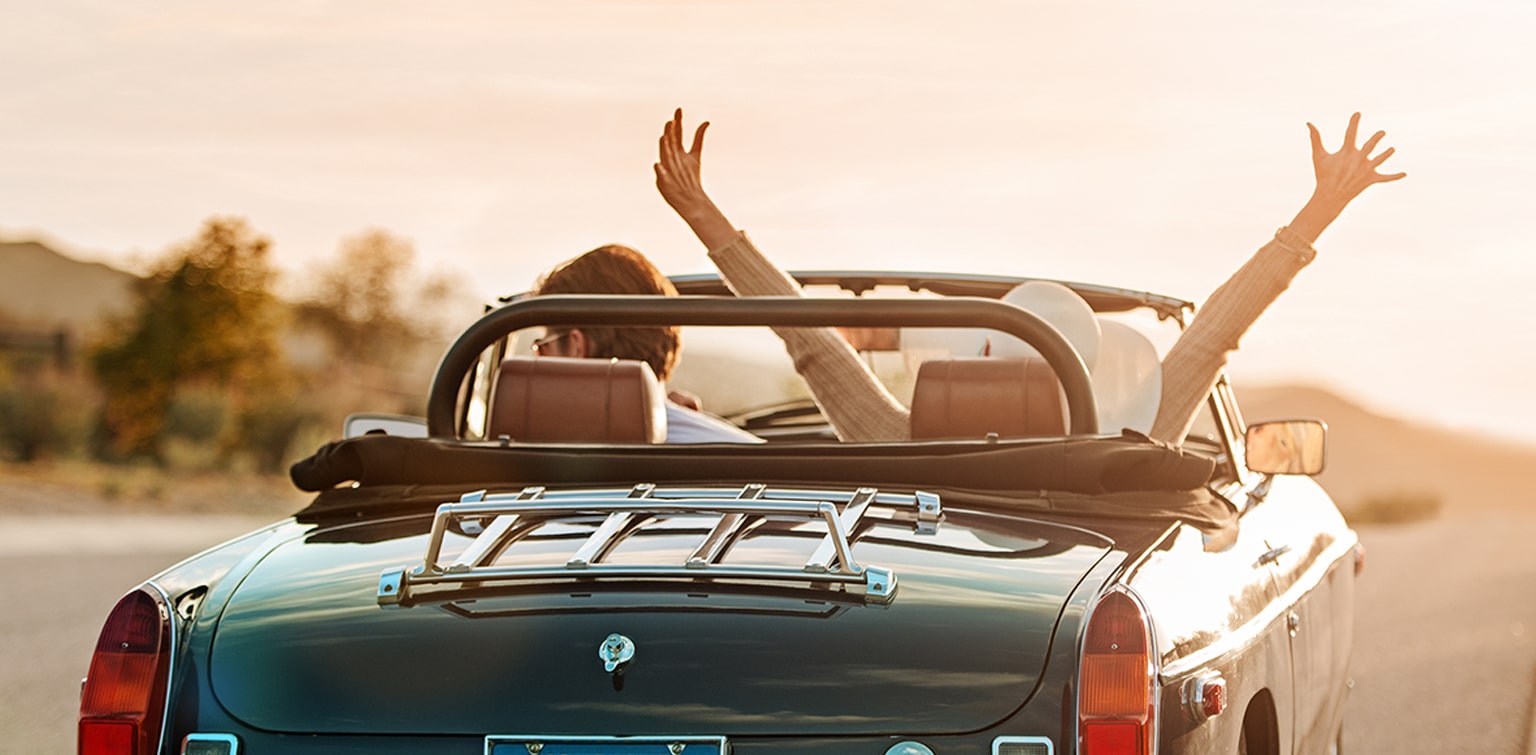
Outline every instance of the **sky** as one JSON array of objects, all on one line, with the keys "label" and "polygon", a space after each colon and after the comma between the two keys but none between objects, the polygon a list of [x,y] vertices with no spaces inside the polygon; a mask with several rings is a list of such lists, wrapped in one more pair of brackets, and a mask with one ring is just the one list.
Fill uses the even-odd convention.
[{"label": "sky", "polygon": [[1059,278],[1176,294],[1199,302],[1296,211],[1312,189],[1306,123],[1315,122],[1335,149],[1351,112],[1364,112],[1363,133],[1383,128],[1405,181],[1369,188],[1319,240],[1319,257],[1246,337],[1229,370],[1238,384],[1315,383],[1387,414],[1536,445],[1533,328],[1536,263],[1529,220],[1536,191],[1536,57],[1523,52],[1536,28],[1536,3],[1405,0],[974,2],[767,0],[744,2],[260,2],[62,0],[45,4],[0,0],[0,239],[40,238],[75,257],[131,267],[192,237],[208,216],[238,215],[273,240],[275,260],[291,287],[345,238],[379,227],[412,241],[423,269],[460,273],[465,302],[521,290],[550,265],[606,242],[631,244],[672,273],[709,271],[702,248],[654,191],[655,138],[674,107],[711,122],[704,158],[705,185],[736,225],[787,268],[951,270]]}]

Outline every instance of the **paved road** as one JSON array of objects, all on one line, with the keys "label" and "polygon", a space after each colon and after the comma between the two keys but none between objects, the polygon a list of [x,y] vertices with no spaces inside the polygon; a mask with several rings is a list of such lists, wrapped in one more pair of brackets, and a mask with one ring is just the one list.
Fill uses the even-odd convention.
[{"label": "paved road", "polygon": [[110,517],[74,516],[0,519],[0,754],[63,755],[75,752],[75,729],[80,679],[85,675],[98,632],[110,609],[123,594],[153,574],[203,548],[261,525],[261,521],[238,517],[170,517],[160,516]]},{"label": "paved road", "polygon": [[1536,687],[1536,514],[1536,510],[1516,515],[1467,517],[1403,526],[1362,529],[1362,539],[1367,547],[1366,570],[1357,595],[1359,613],[1352,675],[1356,682],[1347,711],[1345,750],[1350,753],[1533,753],[1533,691]]},{"label": "paved road", "polygon": [[[1368,549],[1366,574],[1360,588],[1353,690],[1346,733],[1346,749],[1351,753],[1460,752],[1526,754],[1532,752],[1532,692],[1536,682],[1536,524],[1536,511],[1516,516],[1460,517],[1407,526],[1367,528],[1361,532]],[[72,519],[0,519],[0,698],[0,753],[68,753],[74,750],[74,721],[78,691],[99,626],[115,600],[145,577],[206,545],[261,524],[242,518]],[[56,546],[67,536],[71,550]]]}]

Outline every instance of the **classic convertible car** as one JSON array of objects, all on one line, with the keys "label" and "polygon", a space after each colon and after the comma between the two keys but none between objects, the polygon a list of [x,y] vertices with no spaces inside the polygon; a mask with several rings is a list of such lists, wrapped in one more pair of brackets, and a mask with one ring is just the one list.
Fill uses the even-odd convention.
[{"label": "classic convertible car", "polygon": [[[202,553],[155,576],[123,598],[105,623],[84,684],[78,730],[80,753],[225,755],[342,752],[483,755],[671,755],[1317,753],[1337,750],[1348,680],[1359,541],[1309,475],[1322,469],[1321,422],[1293,420],[1245,426],[1225,380],[1219,382],[1189,440],[1177,449],[1146,438],[1147,344],[1117,357],[1106,335],[1133,321],[1177,329],[1193,306],[1168,296],[1066,283],[1104,325],[1093,373],[1066,325],[1010,303],[1021,278],[830,273],[800,275],[809,286],[843,288],[844,294],[798,299],[732,299],[712,277],[678,279],[682,297],[536,297],[493,308],[446,352],[430,392],[425,427],[394,419],[329,445],[293,467],[294,482],[318,495],[296,516]],[[663,444],[662,390],[644,363],[524,357],[515,340],[542,326],[607,323],[710,329],[838,325],[912,407],[912,441],[839,443],[809,402],[731,414],[768,443]],[[1135,368],[1107,378],[1117,360]]]}]

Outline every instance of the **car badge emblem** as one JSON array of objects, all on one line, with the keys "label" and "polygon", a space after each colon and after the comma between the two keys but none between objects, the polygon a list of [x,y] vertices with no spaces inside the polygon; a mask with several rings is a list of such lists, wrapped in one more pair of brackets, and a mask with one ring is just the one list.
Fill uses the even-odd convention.
[{"label": "car badge emblem", "polygon": [[609,673],[622,673],[623,667],[634,658],[636,647],[631,639],[618,633],[612,633],[600,645],[598,651],[599,658],[603,660],[605,669]]}]

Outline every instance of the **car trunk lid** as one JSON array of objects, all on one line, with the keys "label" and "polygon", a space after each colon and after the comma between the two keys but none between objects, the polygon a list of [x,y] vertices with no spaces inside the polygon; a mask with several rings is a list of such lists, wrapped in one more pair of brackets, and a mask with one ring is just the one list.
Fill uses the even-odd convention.
[{"label": "car trunk lid", "polygon": [[[700,732],[714,735],[845,734],[909,731],[954,732],[980,729],[1018,710],[1036,689],[1065,602],[1085,573],[1108,551],[1103,538],[1074,528],[1004,517],[951,515],[936,529],[899,515],[865,519],[852,540],[855,561],[891,570],[898,582],[888,604],[850,588],[787,579],[753,580],[675,577],[606,579],[574,572],[554,579],[455,583],[392,606],[380,599],[380,575],[421,560],[431,536],[422,533],[367,543],[321,532],[277,547],[248,575],[226,607],[216,632],[209,672],[214,695],[230,713],[253,727],[291,733],[345,733],[634,735]],[[730,549],[731,559],[801,563],[822,543],[825,532],[795,525],[747,527]],[[638,530],[603,555],[606,563],[653,562],[658,553],[689,553],[710,528],[679,518]],[[572,552],[602,524],[599,520],[544,525],[501,557],[507,563]],[[614,635],[634,650],[632,659],[608,671],[604,647]],[[470,539],[449,532],[444,551],[469,547]]]}]

